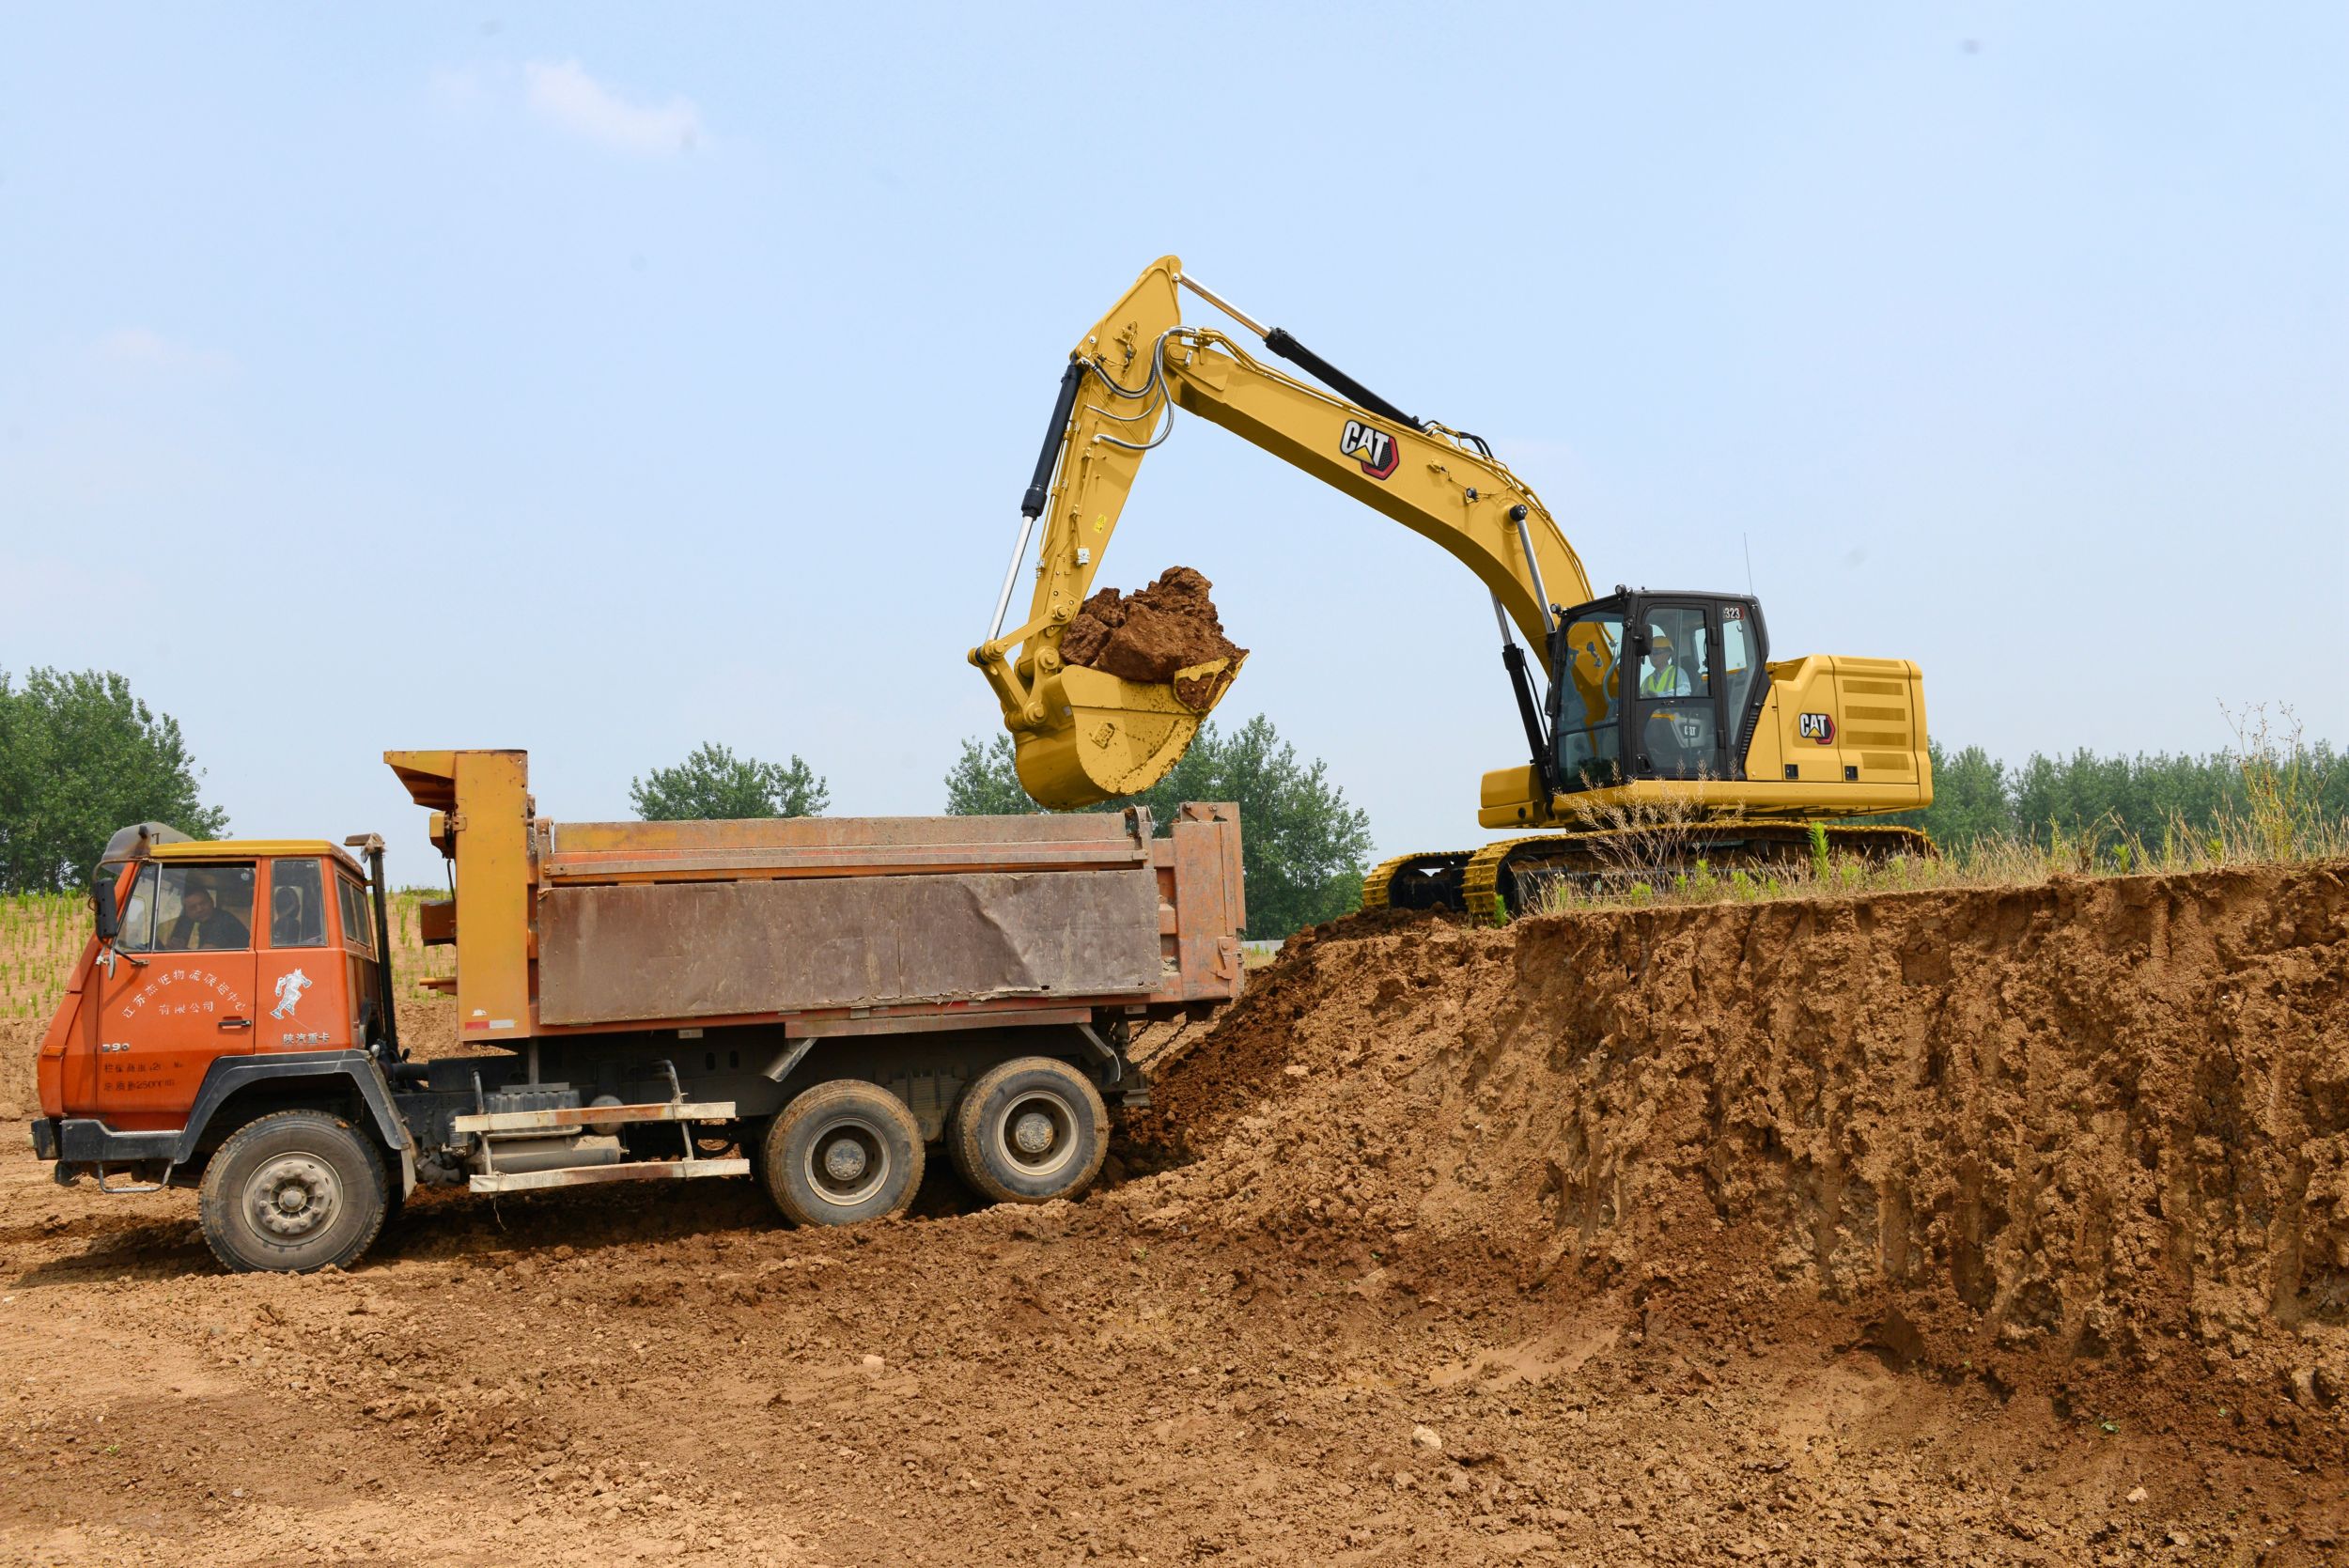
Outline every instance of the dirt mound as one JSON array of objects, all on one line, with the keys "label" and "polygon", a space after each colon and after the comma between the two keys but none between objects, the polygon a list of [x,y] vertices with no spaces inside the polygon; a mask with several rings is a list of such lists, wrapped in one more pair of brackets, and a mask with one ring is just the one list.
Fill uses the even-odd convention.
[{"label": "dirt mound", "polygon": [[1172,680],[1179,670],[1221,659],[1240,660],[1247,654],[1226,637],[1210,597],[1211,582],[1195,569],[1177,566],[1167,569],[1148,587],[1125,596],[1116,588],[1103,588],[1089,598],[1063,634],[1060,649],[1066,662],[1097,669],[1126,680],[1148,684]]},{"label": "dirt mound", "polygon": [[1155,1134],[1202,1157],[1152,1185],[1223,1225],[1330,1226],[1386,1237],[1394,1253],[1442,1253],[1452,1274],[1499,1269],[1522,1289],[1639,1287],[1652,1312],[1805,1298],[1857,1307],[1869,1343],[1897,1364],[2038,1389],[2061,1411],[2160,1406],[2163,1419],[2240,1447],[2313,1444],[2341,1455],[2349,1344],[2349,883],[2337,866],[2054,883],[2044,887],[1557,917],[1483,933],[1429,919],[1336,924],[1294,941],[1203,1045],[1162,1073]]}]

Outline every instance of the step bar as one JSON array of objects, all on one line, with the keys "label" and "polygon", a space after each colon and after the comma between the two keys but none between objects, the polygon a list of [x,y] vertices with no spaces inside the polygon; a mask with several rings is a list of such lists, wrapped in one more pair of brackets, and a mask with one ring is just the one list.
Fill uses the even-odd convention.
[{"label": "step bar", "polygon": [[730,1121],[737,1116],[735,1102],[665,1102],[641,1105],[590,1106],[535,1110],[459,1114],[451,1121],[456,1133],[492,1133],[557,1130],[611,1124],[667,1122]]},{"label": "step bar", "polygon": [[679,1100],[640,1105],[571,1107],[547,1110],[459,1114],[452,1121],[452,1132],[476,1134],[556,1132],[615,1124],[670,1123],[678,1126],[683,1142],[682,1157],[504,1172],[495,1170],[495,1144],[484,1139],[479,1155],[486,1169],[470,1175],[472,1192],[520,1192],[629,1181],[686,1179],[747,1175],[752,1169],[748,1157],[702,1158],[694,1150],[693,1123],[734,1121],[737,1117],[736,1102],[688,1102]]},{"label": "step bar", "polygon": [[677,1179],[745,1175],[750,1172],[750,1161],[743,1157],[710,1159],[647,1160],[607,1165],[510,1173],[474,1174],[470,1179],[471,1191],[494,1193],[537,1190],[639,1180]]}]

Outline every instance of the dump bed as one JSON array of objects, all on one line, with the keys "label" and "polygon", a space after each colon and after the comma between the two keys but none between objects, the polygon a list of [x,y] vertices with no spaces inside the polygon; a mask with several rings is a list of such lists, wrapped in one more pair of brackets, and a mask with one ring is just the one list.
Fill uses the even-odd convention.
[{"label": "dump bed", "polygon": [[416,801],[433,810],[432,837],[457,863],[454,905],[426,908],[426,939],[456,944],[460,1030],[485,1041],[668,1024],[897,1019],[913,1028],[1033,1017],[1036,1010],[1120,1005],[1128,1012],[1157,1012],[1227,1000],[1240,988],[1243,913],[1237,817],[1232,805],[1184,805],[1163,838],[1143,810],[1062,815],[562,823],[536,816],[520,752],[387,753]]}]

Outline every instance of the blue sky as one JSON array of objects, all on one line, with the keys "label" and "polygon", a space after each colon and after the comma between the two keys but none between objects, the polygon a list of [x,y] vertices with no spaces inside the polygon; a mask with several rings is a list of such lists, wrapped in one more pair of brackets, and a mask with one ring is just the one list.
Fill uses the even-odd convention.
[{"label": "blue sky", "polygon": [[[241,831],[389,834],[406,876],[434,871],[414,813],[377,757],[386,746],[526,745],[542,811],[568,819],[625,815],[629,778],[708,738],[815,764],[842,813],[932,812],[960,739],[992,732],[994,704],[962,653],[982,633],[1066,349],[1143,266],[1162,252],[1408,408],[1483,433],[1545,495],[1599,583],[1744,587],[1748,550],[1776,651],[1912,657],[1924,668],[1933,733],[2017,758],[2034,749],[2211,750],[2230,739],[2220,704],[2291,702],[2312,737],[2349,740],[2349,693],[2335,639],[2349,583],[2349,12],[2335,5],[2228,9],[2159,6],[531,8],[226,9],[0,6],[0,664],[109,667],[181,722]],[[1134,586],[1178,561],[1205,570],[1251,663],[1223,712],[1264,712],[1342,781],[1389,850],[1472,843],[1478,774],[1520,751],[1482,588],[1435,549],[1204,423],[1186,421],[1146,467],[1101,580]]]}]

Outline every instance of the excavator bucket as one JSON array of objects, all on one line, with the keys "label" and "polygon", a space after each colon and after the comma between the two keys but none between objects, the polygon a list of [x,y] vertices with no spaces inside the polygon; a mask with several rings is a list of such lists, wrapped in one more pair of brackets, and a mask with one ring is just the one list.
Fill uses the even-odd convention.
[{"label": "excavator bucket", "polygon": [[1182,668],[1168,682],[1136,683],[1085,666],[1065,665],[1049,680],[1044,691],[1047,712],[1057,718],[1045,728],[1016,733],[1016,766],[1022,784],[1034,800],[1052,810],[1079,809],[1143,791],[1162,779],[1188,751],[1204,719],[1228,691],[1245,655]]}]

